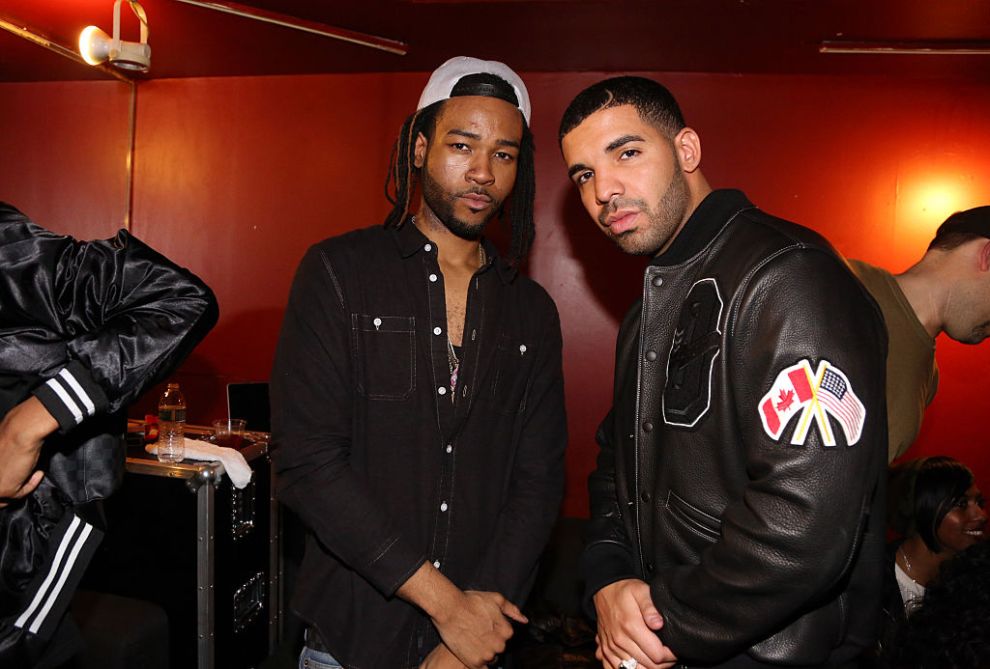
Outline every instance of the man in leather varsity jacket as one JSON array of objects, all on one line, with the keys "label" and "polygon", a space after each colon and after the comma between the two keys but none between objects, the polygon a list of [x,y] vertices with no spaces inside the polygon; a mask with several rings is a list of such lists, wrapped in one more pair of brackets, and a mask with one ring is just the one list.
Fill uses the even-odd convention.
[{"label": "man in leather varsity jacket", "polygon": [[127,425],[124,410],[140,393],[169,374],[216,323],[218,311],[213,293],[195,275],[175,265],[125,231],[106,241],[82,242],[41,229],[12,206],[0,202],[0,666],[55,666],[76,651],[73,627],[64,615],[68,602],[103,533],[98,503],[116,488],[123,473],[123,434]]},{"label": "man in leather varsity jacket", "polygon": [[600,456],[589,482],[592,509],[583,569],[598,617],[598,656],[606,667],[671,667],[855,666],[857,655],[872,645],[881,579],[883,536],[880,487],[886,461],[884,378],[885,332],[876,307],[828,243],[814,232],[761,212],[739,191],[712,191],[700,170],[700,140],[685,124],[675,100],[664,87],[648,79],[624,77],[600,82],[581,93],[565,112],[560,131],[562,153],[585,206],[607,236],[628,253],[653,256],[643,278],[643,296],[624,319],[618,339],[613,407],[599,429]]}]

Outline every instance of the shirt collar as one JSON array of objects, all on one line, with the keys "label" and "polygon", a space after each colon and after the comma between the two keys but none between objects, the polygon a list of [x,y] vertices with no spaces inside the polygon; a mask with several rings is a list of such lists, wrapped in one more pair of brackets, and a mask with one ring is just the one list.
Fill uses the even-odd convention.
[{"label": "shirt collar", "polygon": [[[412,223],[411,219],[407,219],[402,225],[396,228],[389,228],[393,233],[393,237],[400,255],[403,259],[407,259],[419,252],[427,252],[425,247],[432,242]],[[500,256],[496,247],[487,239],[483,237],[481,241],[487,260],[486,266],[480,271],[484,272],[493,265],[501,281],[506,284],[513,281],[518,271],[516,267],[509,263]]]},{"label": "shirt collar", "polygon": [[733,189],[721,189],[713,191],[707,195],[694,211],[669,248],[663,253],[655,257],[650,263],[659,266],[672,266],[686,261],[704,249],[718,234],[729,220],[741,211],[755,207],[741,191]]}]

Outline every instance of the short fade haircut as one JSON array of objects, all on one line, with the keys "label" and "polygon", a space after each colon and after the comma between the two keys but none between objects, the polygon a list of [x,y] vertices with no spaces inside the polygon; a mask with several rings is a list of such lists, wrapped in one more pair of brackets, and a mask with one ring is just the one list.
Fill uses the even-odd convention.
[{"label": "short fade haircut", "polygon": [[969,241],[980,238],[990,238],[990,206],[983,206],[954,213],[941,224],[927,250],[936,249],[946,251],[951,250]]},{"label": "short fade haircut", "polygon": [[559,129],[559,141],[590,116],[598,111],[624,105],[630,105],[634,107],[643,121],[657,128],[671,140],[686,124],[680,108],[675,98],[666,87],[651,79],[633,76],[625,76],[607,79],[590,86],[577,95],[564,112]]}]

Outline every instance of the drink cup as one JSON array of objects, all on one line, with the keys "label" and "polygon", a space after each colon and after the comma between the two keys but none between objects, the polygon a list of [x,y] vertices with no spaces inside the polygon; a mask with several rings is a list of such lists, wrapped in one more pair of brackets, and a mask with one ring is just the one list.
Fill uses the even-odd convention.
[{"label": "drink cup", "polygon": [[246,423],[244,419],[233,419],[219,419],[213,421],[213,434],[215,443],[221,446],[239,449],[242,445]]}]

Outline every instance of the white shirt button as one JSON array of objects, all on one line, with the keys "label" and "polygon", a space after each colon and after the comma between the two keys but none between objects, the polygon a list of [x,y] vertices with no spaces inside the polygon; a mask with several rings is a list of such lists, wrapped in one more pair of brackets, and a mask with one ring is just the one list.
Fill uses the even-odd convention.
[{"label": "white shirt button", "polygon": [[450,444],[448,444],[445,449],[448,454],[452,453],[452,445]]},{"label": "white shirt button", "polygon": [[438,277],[436,276],[438,275],[434,274],[431,273],[428,278],[430,282],[436,282]]},{"label": "white shirt button", "polygon": [[440,386],[437,391],[440,396],[445,395],[447,391],[447,388],[443,386]]},{"label": "white shirt button", "polygon": [[433,566],[437,569],[441,568],[440,567],[440,562],[441,561],[437,560],[433,562]]},{"label": "white shirt button", "polygon": [[442,334],[442,329],[438,326],[433,329],[433,333],[438,336]]},{"label": "white shirt button", "polygon": [[428,252],[432,250],[432,245],[428,243],[426,245],[425,243],[424,249],[427,253]]},{"label": "white shirt button", "polygon": [[442,512],[446,512],[448,508],[448,504],[446,502],[442,502],[440,506],[441,513]]}]

